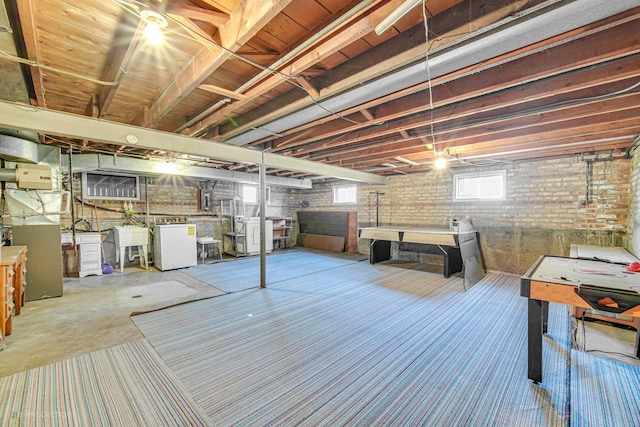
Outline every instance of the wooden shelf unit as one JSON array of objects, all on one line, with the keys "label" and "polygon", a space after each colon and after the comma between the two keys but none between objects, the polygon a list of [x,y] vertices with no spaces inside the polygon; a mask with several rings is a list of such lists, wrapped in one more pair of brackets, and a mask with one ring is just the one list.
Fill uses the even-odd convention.
[{"label": "wooden shelf unit", "polygon": [[288,243],[290,243],[292,236],[293,225],[293,221],[292,217],[271,217],[267,219],[272,220],[273,226],[273,245],[275,249],[277,247],[282,248],[286,248]]}]

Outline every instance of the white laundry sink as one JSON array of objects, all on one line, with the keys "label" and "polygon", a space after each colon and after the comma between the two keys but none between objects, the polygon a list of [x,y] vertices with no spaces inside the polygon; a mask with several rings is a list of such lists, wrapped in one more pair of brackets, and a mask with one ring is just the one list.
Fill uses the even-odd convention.
[{"label": "white laundry sink", "polygon": [[133,261],[134,256],[131,252],[131,247],[138,246],[138,254],[134,257],[139,257],[141,266],[146,270],[148,267],[148,259],[147,255],[149,238],[149,231],[147,227],[127,226],[114,226],[114,237],[116,249],[116,259],[118,262],[120,267],[120,271],[123,272],[126,250],[128,247],[129,253],[129,260]]},{"label": "white laundry sink", "polygon": [[119,247],[134,246],[144,246],[148,245],[149,235],[148,228],[144,227],[130,226],[115,226],[114,231],[115,245]]}]

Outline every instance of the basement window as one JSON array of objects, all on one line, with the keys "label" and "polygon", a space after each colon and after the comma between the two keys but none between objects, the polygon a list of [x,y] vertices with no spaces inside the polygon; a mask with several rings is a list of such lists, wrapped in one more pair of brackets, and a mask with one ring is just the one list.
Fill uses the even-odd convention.
[{"label": "basement window", "polygon": [[455,174],[453,178],[454,180],[454,201],[477,201],[504,200],[506,192],[506,170],[499,171],[483,172],[463,174]]},{"label": "basement window", "polygon": [[258,199],[258,187],[249,185],[243,185],[242,190],[242,199],[247,203],[257,203]]},{"label": "basement window", "polygon": [[333,187],[333,204],[340,204],[357,203],[357,187],[356,183],[351,185],[337,186]]},{"label": "basement window", "polygon": [[[259,203],[259,187],[254,185],[242,185],[242,198],[245,203]],[[270,187],[266,187],[266,203],[269,204],[270,194]]]}]

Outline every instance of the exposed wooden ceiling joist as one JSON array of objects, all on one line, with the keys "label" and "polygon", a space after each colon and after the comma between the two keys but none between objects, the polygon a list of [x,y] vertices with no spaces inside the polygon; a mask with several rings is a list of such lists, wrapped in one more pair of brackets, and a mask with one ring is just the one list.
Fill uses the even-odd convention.
[{"label": "exposed wooden ceiling joist", "polygon": [[[640,81],[640,46],[637,39],[640,16],[638,0],[485,0],[429,0],[426,27],[421,7],[416,7],[380,36],[372,28],[404,0],[163,0],[160,10],[168,21],[164,44],[154,48],[141,37],[145,24],[136,14],[149,5],[127,1],[8,0],[19,15],[10,17],[24,48],[0,54],[0,61],[28,64],[32,103],[55,112],[79,114],[104,119],[93,122],[161,130],[161,145],[127,144],[121,135],[106,138],[90,133],[78,138],[46,132],[45,143],[71,146],[75,151],[103,153],[139,158],[213,146],[222,157],[208,166],[251,173],[255,167],[255,152],[274,161],[267,173],[276,176],[314,176],[309,170],[298,172],[302,165],[317,164],[316,176],[338,165],[357,172],[372,171],[381,176],[430,169],[436,152],[451,156],[449,166],[468,166],[473,158],[485,164],[594,151],[626,152],[640,131],[639,105]],[[231,144],[244,147],[236,157]],[[182,134],[170,143],[165,135]],[[20,81],[22,76],[0,82]]]}]

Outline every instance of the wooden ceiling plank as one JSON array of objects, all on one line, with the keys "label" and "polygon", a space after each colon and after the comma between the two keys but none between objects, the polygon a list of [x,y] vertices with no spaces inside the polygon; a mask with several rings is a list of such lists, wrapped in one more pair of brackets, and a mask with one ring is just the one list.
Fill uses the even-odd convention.
[{"label": "wooden ceiling plank", "polygon": [[[215,9],[216,9],[220,10],[229,14],[233,11],[233,7],[229,5],[230,1],[223,2],[215,0],[199,0],[203,3]],[[233,4],[237,3],[237,1],[234,1]]]},{"label": "wooden ceiling plank", "polygon": [[[435,108],[477,96],[485,96],[491,92],[495,92],[526,83],[531,80],[532,70],[538,70],[539,78],[548,78],[563,72],[562,64],[571,64],[575,61],[582,61],[584,68],[591,67],[602,62],[602,57],[592,62],[585,62],[588,53],[584,54],[584,49],[576,49],[571,43],[565,46],[544,52],[539,55],[520,59],[517,68],[521,72],[516,74],[511,70],[511,80],[505,80],[505,75],[501,72],[495,73],[486,69],[479,73],[466,76],[461,79],[446,83],[444,87],[438,87],[447,77],[433,80]],[[425,93],[417,93],[413,96],[394,99],[378,107],[378,121],[385,122],[396,119],[401,116],[419,113],[424,111],[429,107],[424,101]],[[337,125],[337,129],[330,133],[325,132],[332,127],[326,125],[326,117],[322,122],[322,131],[316,133],[316,139],[329,138],[336,136],[343,132],[352,132],[360,128],[365,127],[369,124],[357,125],[343,122]],[[633,42],[633,37],[620,37],[615,39],[615,47],[617,51],[627,51],[630,55],[636,53],[640,46]],[[593,49],[604,51],[613,41],[608,37],[603,37],[599,43],[593,43]],[[515,102],[550,93],[549,91],[541,91],[516,97]],[[563,83],[564,87],[556,86],[557,91],[574,90],[577,86],[576,81]],[[284,138],[277,144],[287,148],[291,148]],[[627,67],[626,76],[634,73],[633,67]],[[357,108],[355,108],[339,113],[345,116]],[[619,73],[623,79],[625,74],[618,70],[614,72]],[[298,141],[299,145],[312,141]],[[370,106],[375,103],[369,103],[364,106]],[[603,80],[611,76],[603,76]],[[376,100],[375,104],[384,100]],[[558,66],[558,61],[563,61]]]},{"label": "wooden ceiling plank", "polygon": [[206,78],[222,65],[231,55],[230,51],[237,51],[269,21],[289,4],[291,0],[247,0],[242,2],[238,8],[231,13],[228,22],[219,28],[219,33],[222,47],[228,50],[214,53],[209,49],[202,49],[173,81],[157,98],[150,108],[151,121],[143,125],[150,126],[155,124],[174,107],[182,99],[206,80]]},{"label": "wooden ceiling plank", "polygon": [[[471,116],[519,104],[552,98],[556,101],[563,101],[562,95],[569,94],[565,99],[570,99],[572,93],[595,86],[637,77],[640,64],[640,56],[634,55],[628,58],[609,64],[603,64],[599,67],[589,67],[579,73],[575,72],[539,82],[529,83],[519,87],[513,87],[490,97],[480,96],[477,100],[464,102],[457,107],[454,103],[464,99],[464,93],[482,93],[481,86],[474,88],[458,81],[450,83],[437,94],[444,96],[447,91],[452,98],[438,97],[439,101],[433,104],[436,108],[454,104],[451,109],[436,111],[432,117],[419,116],[405,121],[396,120],[381,127],[361,131],[355,136],[339,140],[340,144],[350,144],[357,138],[373,138],[398,131],[403,127],[407,129],[428,125],[432,120],[435,124]],[[396,118],[401,104],[406,107],[406,114],[414,114],[425,111],[428,107],[424,102],[424,94],[418,93],[409,97],[393,101],[393,106],[382,105],[379,110],[384,115],[378,116],[379,120],[387,123]],[[338,129],[330,132],[315,132],[315,138],[296,141],[295,145],[309,145],[314,139],[325,138],[334,138],[343,132],[353,132],[365,126],[336,121]],[[483,80],[481,74],[467,79],[479,81]],[[332,124],[324,124],[322,129],[332,130]],[[286,144],[287,149],[291,149],[293,144]],[[498,79],[502,78],[498,74],[492,73]],[[511,82],[504,82],[511,87]]]}]

